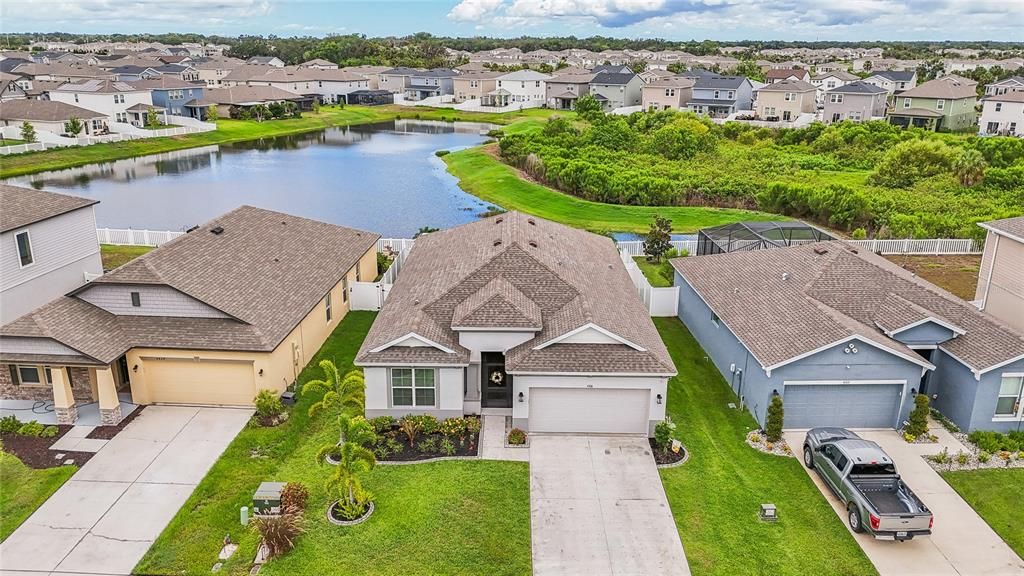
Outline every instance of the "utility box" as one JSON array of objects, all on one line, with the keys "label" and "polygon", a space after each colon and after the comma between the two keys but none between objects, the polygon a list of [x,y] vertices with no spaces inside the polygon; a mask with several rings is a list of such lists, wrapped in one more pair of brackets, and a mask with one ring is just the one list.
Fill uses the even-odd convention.
[{"label": "utility box", "polygon": [[254,515],[272,516],[281,514],[281,495],[285,485],[285,482],[262,482],[253,496],[253,502],[252,511]]},{"label": "utility box", "polygon": [[294,391],[286,391],[281,394],[280,399],[284,405],[294,405],[296,400],[296,395]]}]

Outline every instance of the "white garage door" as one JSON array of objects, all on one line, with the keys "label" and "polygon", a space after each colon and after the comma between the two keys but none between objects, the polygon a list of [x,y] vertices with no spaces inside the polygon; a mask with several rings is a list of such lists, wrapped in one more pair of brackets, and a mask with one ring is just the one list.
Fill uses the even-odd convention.
[{"label": "white garage door", "polygon": [[252,405],[256,393],[255,389],[252,362],[216,360],[172,359],[144,359],[145,378],[151,402],[202,405]]},{"label": "white garage door", "polygon": [[903,381],[879,382],[864,382],[853,381],[844,383],[812,382],[796,384],[785,382],[784,405],[784,427],[797,429],[828,426],[852,428],[895,428],[904,386]]},{"label": "white garage door", "polygon": [[648,433],[649,389],[556,388],[530,388],[529,430],[533,432],[606,433]]}]

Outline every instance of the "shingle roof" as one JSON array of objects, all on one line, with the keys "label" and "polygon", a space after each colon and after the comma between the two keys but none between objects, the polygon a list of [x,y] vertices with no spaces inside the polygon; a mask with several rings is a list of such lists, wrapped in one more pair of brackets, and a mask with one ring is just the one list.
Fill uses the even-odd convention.
[{"label": "shingle roof", "polygon": [[221,104],[248,104],[262,102],[300,99],[301,96],[273,86],[264,86],[239,86],[224,88],[204,89],[204,100]]},{"label": "shingle roof", "polygon": [[739,76],[700,75],[696,80],[694,87],[700,89],[708,88],[709,89],[738,89],[745,82],[750,82],[746,77]]},{"label": "shingle roof", "polygon": [[901,81],[905,82],[913,80],[916,74],[916,71],[879,71],[871,74],[868,78],[876,76],[885,78],[895,82],[899,82]]},{"label": "shingle roof", "polygon": [[979,223],[982,227],[1005,236],[1015,237],[1019,241],[1024,243],[1024,216],[1003,219]]},{"label": "shingle roof", "polygon": [[671,76],[667,77],[660,77],[653,79],[645,85],[646,87],[659,88],[669,87],[684,88],[692,88],[695,84],[694,79],[680,76]]},{"label": "shingle roof", "polygon": [[802,80],[784,79],[771,84],[768,84],[758,89],[758,92],[804,92],[815,91],[818,89],[813,85]]},{"label": "shingle roof", "polygon": [[[0,232],[5,232],[85,207],[97,204],[99,200],[49,192],[4,184],[0,184]],[[8,101],[2,106],[6,109],[8,105],[19,101]]]},{"label": "shingle roof", "polygon": [[976,90],[977,82],[954,75],[949,75],[923,83],[902,93],[898,96],[911,98],[915,97],[922,98],[951,99],[976,98]]},{"label": "shingle roof", "polygon": [[829,77],[834,77],[847,82],[859,80],[860,77],[851,73],[841,70],[837,70],[835,71],[823,73],[815,76],[811,79],[818,80],[823,80]]},{"label": "shingle roof", "polygon": [[83,120],[97,118],[105,118],[106,114],[100,113],[62,102],[46,100],[25,99],[6,100],[0,108],[0,119],[18,121],[56,122],[69,120],[74,117]]},{"label": "shingle roof", "polygon": [[990,95],[983,98],[983,100],[1001,102],[1024,102],[1024,91],[1011,91],[1004,94],[996,95]]},{"label": "shingle roof", "polygon": [[888,93],[885,89],[873,84],[862,81],[856,81],[829,90],[826,92],[831,93],[858,94],[877,94]]},{"label": "shingle roof", "polygon": [[771,80],[780,80],[792,76],[799,78],[805,77],[809,73],[803,69],[773,69],[766,72],[766,79]]},{"label": "shingle roof", "polygon": [[134,316],[115,316],[72,295],[60,298],[1,328],[1,336],[50,337],[101,362],[110,362],[130,347],[159,347],[259,351],[273,350],[378,239],[379,235],[244,205],[144,255],[78,289],[77,294],[99,284],[167,285],[233,317],[212,319]]},{"label": "shingle roof", "polygon": [[[357,361],[363,364],[424,363],[463,364],[469,362],[469,351],[461,346],[452,325],[455,320],[471,321],[483,327],[522,327],[539,316],[542,328],[533,339],[506,352],[506,367],[512,372],[594,372],[670,374],[676,370],[610,239],[517,212],[511,212],[419,238],[406,260],[397,281],[360,350]],[[536,351],[535,346],[592,323],[641,347],[642,351],[623,344],[554,344]],[[451,355],[433,347],[390,347],[378,352],[371,351],[413,333],[455,351]]]},{"label": "shingle roof", "polygon": [[157,77],[130,82],[134,87],[150,90],[192,89],[202,89],[206,86],[202,84],[198,84],[186,81],[176,76],[170,75],[159,75]]},{"label": "shingle roof", "polygon": [[80,81],[62,84],[55,90],[62,92],[97,93],[110,93],[135,92],[146,91],[142,88],[137,88],[126,82],[103,79],[88,79]]},{"label": "shingle roof", "polygon": [[940,345],[942,349],[964,362],[973,370],[983,371],[1024,354],[1024,337],[968,303],[942,290],[875,254],[854,250],[839,241],[784,248],[675,259],[672,265],[750,351],[764,367],[769,367],[851,337],[866,339],[911,358],[918,357],[902,344],[885,336],[876,325],[893,326],[906,320],[906,313],[890,317],[895,297],[905,300],[932,316],[963,329],[966,333]]},{"label": "shingle roof", "polygon": [[625,85],[637,77],[636,74],[629,73],[600,72],[594,76],[590,83],[592,84],[605,85]]}]

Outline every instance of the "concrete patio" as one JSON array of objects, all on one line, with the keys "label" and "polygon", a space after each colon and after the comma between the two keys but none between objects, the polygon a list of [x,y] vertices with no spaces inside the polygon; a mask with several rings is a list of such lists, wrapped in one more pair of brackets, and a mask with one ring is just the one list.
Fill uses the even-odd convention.
[{"label": "concrete patio", "polygon": [[[58,423],[53,401],[13,400],[0,400],[0,417],[13,415],[23,422],[28,422],[34,420],[45,425],[57,425]],[[75,426],[101,426],[100,410],[97,401],[93,403],[78,405],[77,410],[78,417],[75,422]],[[126,417],[137,408],[136,404],[131,403],[131,393],[118,393],[122,417]]]}]

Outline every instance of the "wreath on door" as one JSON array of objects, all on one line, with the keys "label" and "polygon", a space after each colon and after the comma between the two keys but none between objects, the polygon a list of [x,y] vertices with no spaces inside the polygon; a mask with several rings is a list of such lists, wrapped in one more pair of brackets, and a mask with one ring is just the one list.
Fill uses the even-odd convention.
[{"label": "wreath on door", "polygon": [[504,373],[498,370],[492,372],[490,379],[491,382],[496,385],[502,385],[504,378]]}]

